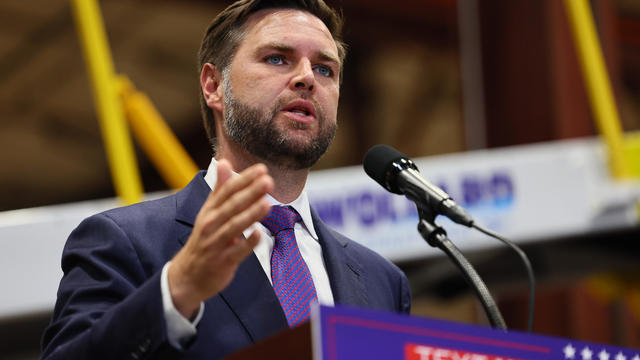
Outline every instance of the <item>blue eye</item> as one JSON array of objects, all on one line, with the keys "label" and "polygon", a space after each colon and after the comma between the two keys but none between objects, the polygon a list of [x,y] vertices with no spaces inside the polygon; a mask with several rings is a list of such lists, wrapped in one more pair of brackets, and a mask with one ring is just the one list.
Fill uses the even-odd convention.
[{"label": "blue eye", "polygon": [[279,55],[269,55],[266,59],[267,62],[272,65],[280,65],[284,63],[284,59],[283,56]]},{"label": "blue eye", "polygon": [[327,77],[331,77],[333,73],[333,72],[330,67],[323,65],[319,65],[314,69],[321,75]]}]

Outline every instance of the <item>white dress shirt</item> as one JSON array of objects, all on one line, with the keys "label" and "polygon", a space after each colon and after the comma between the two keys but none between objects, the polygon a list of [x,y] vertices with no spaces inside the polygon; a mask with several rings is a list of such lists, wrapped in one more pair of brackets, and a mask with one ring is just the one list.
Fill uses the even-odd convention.
[{"label": "white dress shirt", "polygon": [[[334,305],[333,296],[322,254],[322,249],[312,221],[310,207],[306,191],[303,190],[299,197],[289,204],[282,204],[268,194],[267,198],[271,205],[283,205],[292,206],[300,215],[303,220],[295,225],[294,230],[300,252],[311,273],[318,298],[319,303],[325,305]],[[170,295],[167,274],[170,261],[162,268],[161,281],[161,286],[163,305],[167,326],[169,342],[178,349],[182,348],[181,344],[196,334],[196,327],[202,316],[205,304],[201,303],[199,311],[195,319],[190,321],[181,315],[174,306]],[[255,223],[243,232],[244,236],[248,237],[255,228],[261,232],[261,238],[258,244],[254,249],[254,253],[258,259],[267,277],[271,283],[271,267],[270,262],[274,241],[273,235],[261,223]],[[212,159],[204,179],[212,190],[217,181],[217,161]]]}]

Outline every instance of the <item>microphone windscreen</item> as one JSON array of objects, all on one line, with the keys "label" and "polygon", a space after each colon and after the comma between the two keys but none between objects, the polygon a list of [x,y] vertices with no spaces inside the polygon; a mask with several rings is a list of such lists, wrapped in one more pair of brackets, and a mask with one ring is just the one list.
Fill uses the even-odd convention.
[{"label": "microphone windscreen", "polygon": [[386,189],[394,193],[401,193],[394,185],[388,183],[387,174],[393,170],[393,163],[407,158],[406,156],[392,147],[382,144],[373,146],[366,154],[363,163],[364,170],[368,175]]}]

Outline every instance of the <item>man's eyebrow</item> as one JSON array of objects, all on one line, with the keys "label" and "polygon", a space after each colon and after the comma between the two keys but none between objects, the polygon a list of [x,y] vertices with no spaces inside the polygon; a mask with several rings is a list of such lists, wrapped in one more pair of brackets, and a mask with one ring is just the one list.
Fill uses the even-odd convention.
[{"label": "man's eyebrow", "polygon": [[[295,52],[295,48],[291,46],[277,42],[271,42],[259,47],[257,50],[258,53],[268,50],[273,50],[287,54],[291,54]],[[339,59],[335,56],[329,53],[324,51],[319,51],[317,56],[320,60],[335,63],[336,66],[341,67],[341,63]]]},{"label": "man's eyebrow", "polygon": [[321,60],[334,63],[334,64],[340,68],[342,64],[341,64],[340,60],[331,54],[327,53],[328,52],[321,51],[318,55],[318,56]]},{"label": "man's eyebrow", "polygon": [[280,43],[275,42],[271,42],[263,45],[258,48],[256,52],[261,52],[267,50],[274,50],[285,53],[293,53],[295,49],[293,47]]}]

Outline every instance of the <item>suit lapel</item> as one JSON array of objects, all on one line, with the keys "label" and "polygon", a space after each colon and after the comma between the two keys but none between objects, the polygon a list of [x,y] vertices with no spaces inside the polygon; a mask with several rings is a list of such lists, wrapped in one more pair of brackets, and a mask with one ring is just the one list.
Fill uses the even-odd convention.
[{"label": "suit lapel", "polygon": [[193,228],[197,214],[207,198],[211,190],[204,179],[205,172],[200,170],[188,185],[177,193],[175,197],[176,201],[176,220],[179,224],[177,234],[178,240],[182,246],[184,245]]},{"label": "suit lapel", "polygon": [[[222,291],[219,295],[232,310],[254,341],[261,339],[279,330],[288,328],[288,324],[279,302],[267,277],[256,256],[252,253],[240,264],[230,285]],[[197,214],[204,203],[211,190],[204,179],[204,172],[200,171],[196,176],[183,190],[176,194],[176,220],[179,224],[178,240],[183,246],[192,230]]]},{"label": "suit lapel", "polygon": [[240,265],[231,284],[221,292],[220,296],[234,312],[254,341],[264,338],[276,332],[289,327],[283,311],[273,289],[256,256],[252,253]]},{"label": "suit lapel", "polygon": [[366,276],[360,263],[351,254],[348,244],[348,240],[339,234],[333,231],[325,224],[321,220],[313,208],[311,208],[311,212],[314,226],[322,247],[323,257],[331,286],[335,303],[342,305],[363,306],[367,305],[368,301],[367,293],[363,283],[363,277]]}]

